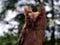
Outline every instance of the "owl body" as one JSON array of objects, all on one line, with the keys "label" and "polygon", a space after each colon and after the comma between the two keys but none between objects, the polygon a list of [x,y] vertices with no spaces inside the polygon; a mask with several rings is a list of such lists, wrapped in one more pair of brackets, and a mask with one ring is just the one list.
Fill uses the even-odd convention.
[{"label": "owl body", "polygon": [[20,34],[20,36],[18,40],[18,45],[42,45],[43,41],[44,41],[45,33],[45,27],[46,19],[44,11],[41,7],[40,10],[36,11],[38,12],[33,12],[31,8],[30,9],[26,8],[24,10],[25,22],[25,23]]}]

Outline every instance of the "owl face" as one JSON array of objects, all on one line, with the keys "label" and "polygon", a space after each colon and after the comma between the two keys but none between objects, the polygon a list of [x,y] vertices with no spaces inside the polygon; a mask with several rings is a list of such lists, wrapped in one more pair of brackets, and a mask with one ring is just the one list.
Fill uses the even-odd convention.
[{"label": "owl face", "polygon": [[25,7],[24,10],[25,21],[29,28],[32,27],[34,27],[38,25],[42,25],[45,24],[45,16],[44,9],[41,5],[37,10],[36,12],[33,12],[31,7]]},{"label": "owl face", "polygon": [[25,19],[29,21],[30,22],[35,22],[37,17],[41,14],[40,13],[39,11],[35,12],[33,12],[31,7],[27,7],[24,9],[24,13]]},{"label": "owl face", "polygon": [[39,12],[30,12],[32,13],[28,13],[28,15],[32,21],[36,21],[36,19],[39,15]]}]

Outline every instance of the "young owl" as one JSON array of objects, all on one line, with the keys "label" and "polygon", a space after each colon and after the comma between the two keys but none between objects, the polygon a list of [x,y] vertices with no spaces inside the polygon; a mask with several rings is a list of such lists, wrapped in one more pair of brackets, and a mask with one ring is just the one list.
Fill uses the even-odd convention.
[{"label": "young owl", "polygon": [[33,12],[31,7],[25,7],[24,10],[25,22],[22,28],[20,35],[18,39],[18,45],[42,45],[42,44],[44,40],[45,35],[44,37],[45,33],[45,27],[46,19],[44,10],[43,6],[40,6],[40,8],[39,6],[37,10],[39,11]]}]

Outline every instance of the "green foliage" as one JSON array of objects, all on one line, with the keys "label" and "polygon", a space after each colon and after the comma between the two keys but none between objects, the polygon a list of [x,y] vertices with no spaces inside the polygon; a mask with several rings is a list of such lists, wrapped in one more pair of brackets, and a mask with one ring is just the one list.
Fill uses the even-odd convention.
[{"label": "green foliage", "polygon": [[16,45],[16,44],[17,40],[16,42],[17,38],[18,37],[11,35],[13,34],[10,34],[6,33],[5,36],[0,37],[0,45]]},{"label": "green foliage", "polygon": [[[16,33],[16,36],[15,36],[11,33],[13,29],[9,29],[10,33],[8,32],[9,33],[4,33],[4,36],[0,36],[0,45],[16,45],[17,41],[18,38],[16,37],[18,37]],[[17,0],[8,0],[4,2],[4,5],[3,10],[0,14],[1,15],[3,15],[6,16],[4,15],[5,13],[8,9],[15,10],[15,3],[17,3]],[[0,18],[0,20],[1,20],[1,19]]]},{"label": "green foliage", "polygon": [[48,0],[43,0],[46,2],[48,2]]},{"label": "green foliage", "polygon": [[10,9],[14,10],[15,8],[15,2],[16,4],[17,0],[8,0],[8,4],[6,6],[7,9]]},{"label": "green foliage", "polygon": [[[11,32],[13,31],[14,28],[11,29],[9,29],[9,32],[8,33],[4,33],[5,34],[4,36],[0,36],[0,45],[16,45],[17,42],[17,39],[18,39],[18,35],[20,32],[21,31],[21,28],[24,23],[24,17],[23,14],[20,14],[15,18],[16,21],[18,20],[18,22],[21,24],[19,26],[18,29],[19,29],[18,32],[15,36]],[[6,2],[4,2],[4,7],[3,7],[3,11],[0,13],[1,16],[0,17],[2,16],[2,14],[5,16],[4,14],[5,14],[5,13],[8,9],[15,10],[15,5],[17,3],[17,0],[7,0]],[[36,8],[38,5],[35,6],[35,5],[32,5],[32,4],[27,4],[28,6],[31,6],[33,8],[33,11],[37,11],[37,8]],[[51,42],[51,40],[47,40],[47,38],[45,39],[44,45],[50,45]],[[56,45],[60,45],[60,39],[56,39],[56,43],[55,43]],[[48,28],[49,31],[48,25],[49,26],[49,19],[47,18],[47,23],[46,23],[46,26]],[[54,20],[54,12],[53,12],[53,9],[50,11],[50,13],[52,13],[53,14],[53,17],[52,18]],[[48,2],[48,0],[44,0],[45,2]],[[20,6],[23,6],[23,5],[20,5]],[[52,5],[52,8],[53,8],[53,5]],[[19,18],[19,16],[21,17]],[[46,15],[47,15],[49,12]],[[51,35],[54,36],[54,35]],[[1,19],[0,20],[1,20]],[[52,37],[53,38],[53,37]],[[53,39],[52,39],[53,40]]]}]

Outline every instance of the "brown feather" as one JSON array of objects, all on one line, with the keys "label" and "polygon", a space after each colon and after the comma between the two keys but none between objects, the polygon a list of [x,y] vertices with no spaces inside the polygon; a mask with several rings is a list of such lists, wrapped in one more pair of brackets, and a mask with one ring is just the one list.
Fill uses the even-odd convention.
[{"label": "brown feather", "polygon": [[29,9],[30,8],[26,8],[24,9],[25,13],[24,11],[25,21],[25,23],[20,34],[20,36],[18,40],[18,45],[42,45],[43,41],[44,41],[45,33],[45,28],[46,20],[45,13],[43,9],[43,7],[39,7],[39,10],[37,12],[33,12],[31,8]]}]

